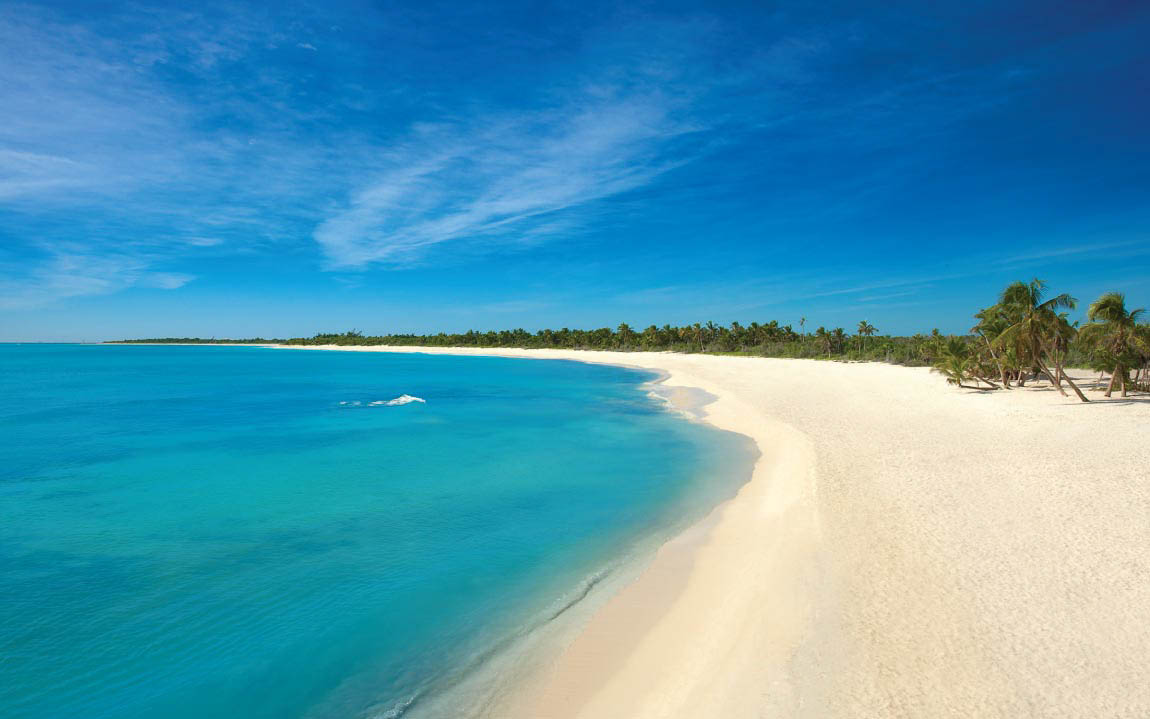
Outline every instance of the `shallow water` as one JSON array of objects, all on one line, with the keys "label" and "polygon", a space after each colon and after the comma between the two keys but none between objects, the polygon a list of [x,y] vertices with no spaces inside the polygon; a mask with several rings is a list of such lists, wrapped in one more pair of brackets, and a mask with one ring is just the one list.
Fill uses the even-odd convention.
[{"label": "shallow water", "polygon": [[747,476],[747,440],[686,420],[648,394],[649,373],[570,362],[226,347],[0,345],[0,587],[0,707],[5,717],[310,717],[413,716],[528,628],[558,614],[630,550],[676,529],[732,493]]}]

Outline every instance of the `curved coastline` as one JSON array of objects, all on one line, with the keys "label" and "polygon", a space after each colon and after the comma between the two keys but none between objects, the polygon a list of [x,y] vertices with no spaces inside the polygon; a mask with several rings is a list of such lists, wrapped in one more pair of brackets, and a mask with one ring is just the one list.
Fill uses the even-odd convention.
[{"label": "curved coastline", "polygon": [[[733,498],[714,507],[708,515],[659,547],[651,561],[598,606],[552,661],[534,669],[508,696],[496,697],[484,715],[509,719],[623,716],[686,716],[689,712],[744,716],[758,710],[761,682],[780,675],[809,619],[809,603],[799,596],[762,603],[776,586],[796,587],[796,578],[811,573],[818,528],[812,492],[813,453],[808,440],[791,426],[765,418],[729,387],[662,361],[673,355],[647,353],[624,355],[601,352],[316,346],[300,349],[411,352],[573,360],[656,372],[660,376],[651,382],[664,390],[704,391],[708,402],[688,407],[667,399],[689,418],[750,437],[759,451],[750,479]],[[741,687],[698,671],[701,650],[711,658],[724,657],[721,670]],[[759,561],[763,549],[776,556],[770,561]],[[653,683],[650,669],[653,665],[663,669]],[[721,606],[721,615],[709,610]]]},{"label": "curved coastline", "polygon": [[371,347],[331,347],[346,350],[470,354],[603,363],[667,372],[666,385],[699,388],[716,398],[702,410],[705,422],[752,438],[760,452],[750,482],[703,520],[662,546],[644,573],[605,602],[554,660],[543,665],[488,716],[500,717],[877,716],[1138,716],[1150,714],[1150,683],[1139,680],[1150,657],[1150,628],[1140,607],[1149,606],[1150,493],[1139,439],[1150,415],[1148,401],[1074,403],[1042,389],[989,394],[950,389],[925,371],[882,365],[654,353]]}]

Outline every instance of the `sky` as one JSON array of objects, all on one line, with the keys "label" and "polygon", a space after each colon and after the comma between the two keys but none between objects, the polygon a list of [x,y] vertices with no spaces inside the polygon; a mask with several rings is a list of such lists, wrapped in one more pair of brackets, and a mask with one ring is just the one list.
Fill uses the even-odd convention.
[{"label": "sky", "polygon": [[355,328],[368,333],[766,321],[852,329],[864,318],[884,333],[965,332],[1008,282],[1039,277],[1087,304],[1104,291],[1123,290],[1134,308],[1150,304],[1150,2],[1015,1],[674,3],[406,2],[150,3],[0,3],[0,341],[82,341],[155,336],[288,337]]}]

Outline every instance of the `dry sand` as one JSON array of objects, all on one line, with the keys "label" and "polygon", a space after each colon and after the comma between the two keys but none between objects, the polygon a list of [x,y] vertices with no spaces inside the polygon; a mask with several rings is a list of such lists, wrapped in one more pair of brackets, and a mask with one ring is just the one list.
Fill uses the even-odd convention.
[{"label": "dry sand", "polygon": [[1079,403],[1048,388],[986,393],[955,389],[927,371],[883,365],[666,354],[522,350],[449,350],[453,353],[572,359],[664,370],[668,385],[701,388],[718,398],[704,410],[706,422],[753,437],[762,453],[749,482],[705,521],[664,546],[642,576],[608,601],[554,661],[542,666],[513,701],[491,716],[530,719],[585,717],[597,719],[795,717],[1150,717],[1150,396]]}]

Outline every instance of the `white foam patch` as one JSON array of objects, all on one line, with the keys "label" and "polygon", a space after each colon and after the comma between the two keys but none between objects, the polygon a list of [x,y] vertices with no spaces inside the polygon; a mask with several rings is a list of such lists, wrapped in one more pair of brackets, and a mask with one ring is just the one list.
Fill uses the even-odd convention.
[{"label": "white foam patch", "polygon": [[385,401],[374,401],[368,404],[371,406],[393,406],[404,405],[415,402],[422,403],[426,403],[425,399],[406,394],[405,394],[393,399]]},{"label": "white foam patch", "polygon": [[412,403],[426,403],[426,399],[406,394],[404,394],[390,400],[378,400],[365,403],[358,401],[339,401],[340,406],[352,407],[369,406],[367,407],[395,406],[404,405]]}]

